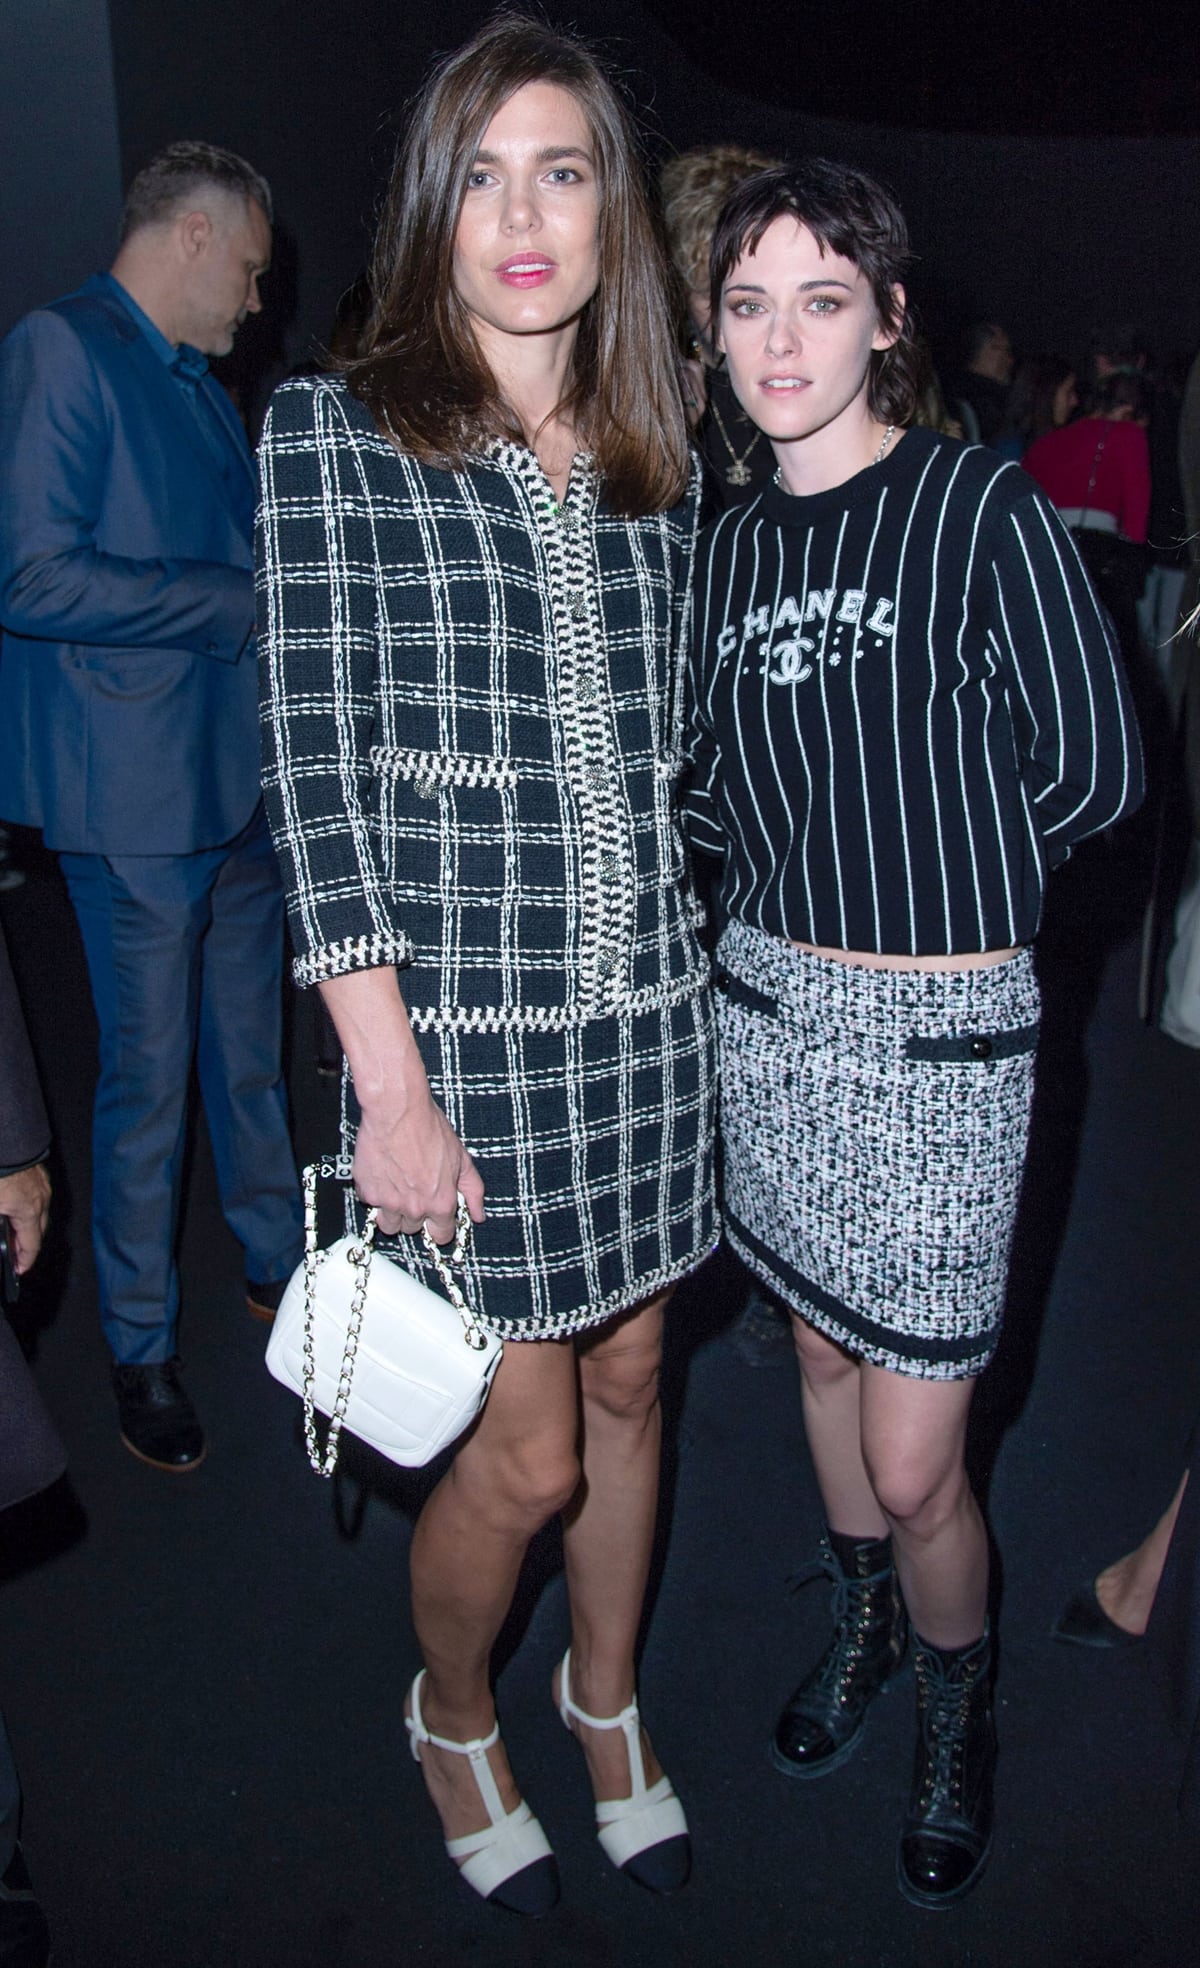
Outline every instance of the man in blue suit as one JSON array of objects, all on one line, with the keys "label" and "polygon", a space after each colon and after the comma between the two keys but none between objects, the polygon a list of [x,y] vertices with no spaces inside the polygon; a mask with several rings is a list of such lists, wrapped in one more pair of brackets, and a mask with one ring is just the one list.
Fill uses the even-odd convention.
[{"label": "man in blue suit", "polygon": [[190,1071],[197,1068],[225,1215],[244,1249],[250,1308],[269,1318],[303,1243],[280,1062],[282,907],[277,872],[260,802],[252,560],[254,469],[241,426],[205,357],[227,353],[245,314],[256,311],[271,244],[271,193],[245,160],[211,146],[186,142],[163,151],[131,184],[112,270],[19,322],[0,349],[0,816],[40,828],[58,853],[83,937],[101,1038],[93,1137],[93,1234],[103,1327],[111,1349],[122,1441],[140,1459],[171,1472],[195,1468],[206,1451],[202,1429],[178,1377],[176,1237]]}]

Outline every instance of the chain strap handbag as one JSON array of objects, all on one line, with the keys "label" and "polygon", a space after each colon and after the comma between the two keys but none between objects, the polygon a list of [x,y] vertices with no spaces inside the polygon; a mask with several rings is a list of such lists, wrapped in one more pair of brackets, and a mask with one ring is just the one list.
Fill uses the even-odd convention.
[{"label": "chain strap handbag", "polygon": [[[308,1165],[304,1171],[305,1255],[287,1286],[268,1341],[266,1363],[273,1376],[303,1399],[305,1440],[311,1467],[326,1479],[334,1474],[343,1427],[400,1466],[422,1466],[458,1438],[482,1407],[503,1350],[500,1338],[480,1327],[450,1269],[462,1264],[472,1225],[463,1198],[459,1195],[454,1244],[444,1252],[423,1228],[425,1251],[446,1296],[436,1292],[373,1248],[378,1212],[369,1208],[361,1236],[346,1236],[322,1250],[317,1241],[317,1180],[321,1176],[350,1180],[350,1162],[342,1157]],[[328,1442],[322,1455],[314,1418],[318,1410],[329,1418]]]}]

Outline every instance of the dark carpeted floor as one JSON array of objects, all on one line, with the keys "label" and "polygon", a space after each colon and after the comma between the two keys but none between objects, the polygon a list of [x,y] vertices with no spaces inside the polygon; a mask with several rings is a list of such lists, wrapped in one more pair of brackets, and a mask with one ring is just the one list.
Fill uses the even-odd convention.
[{"label": "dark carpeted floor", "polygon": [[[238,1250],[220,1218],[202,1132],[191,1171],[183,1236],[185,1378],[211,1434],[208,1463],[187,1479],[152,1474],[118,1445],[86,1236],[93,1024],[74,927],[51,863],[30,854],[30,879],[3,906],[57,1131],[55,1236],[20,1309],[39,1378],[71,1450],[68,1480],[0,1524],[0,1690],[27,1787],[25,1846],[55,1931],[55,1968],[458,1968],[818,1968],[1183,1968],[1200,1957],[1198,1852],[1173,1813],[1174,1743],[1156,1659],[1144,1649],[1097,1656],[1051,1644],[1047,1628],[1067,1588],[1140,1537],[1171,1493],[1200,1393],[1200,1058],[1135,1022],[1136,913],[1102,850],[1060,879],[1041,958],[1048,1005],[1035,1134],[1004,1353],[981,1391],[972,1451],[1002,1557],[999,1824],[989,1873],[968,1902],[936,1916],[908,1907],[894,1889],[894,1845],[911,1759],[911,1675],[880,1703],[859,1756],[823,1784],[789,1784],[769,1768],[764,1747],[778,1705],[825,1631],[824,1593],[788,1583],[812,1552],[819,1512],[801,1438],[797,1384],[783,1325],[721,1256],[679,1293],[668,1368],[669,1462],[662,1560],[641,1669],[642,1705],[691,1816],[698,1864],[686,1894],[661,1905],[611,1873],[594,1843],[583,1765],[550,1708],[547,1684],[566,1632],[554,1539],[539,1544],[500,1659],[499,1702],[515,1767],[559,1851],[564,1904],[534,1928],[484,1907],[455,1881],[405,1744],[400,1701],[416,1662],[405,1583],[409,1530],[429,1475],[404,1476],[358,1451],[332,1489],[310,1473],[299,1443],[298,1406],[262,1368],[263,1330],[244,1313]],[[294,1009],[293,1084],[301,1154],[333,1144],[335,1095],[314,1073],[312,1007]]]}]

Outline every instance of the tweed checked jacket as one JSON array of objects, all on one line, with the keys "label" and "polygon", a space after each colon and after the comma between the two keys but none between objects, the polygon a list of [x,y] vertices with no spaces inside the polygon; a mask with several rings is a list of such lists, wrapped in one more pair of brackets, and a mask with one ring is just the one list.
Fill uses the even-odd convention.
[{"label": "tweed checked jacket", "polygon": [[463,471],[436,470],[396,451],[340,380],[303,379],[276,391],[262,441],[258,592],[265,792],[289,902],[297,982],[308,984],[366,966],[397,965],[416,1031],[562,1029],[591,1018],[667,1005],[704,989],[708,966],[697,945],[675,802],[681,741],[681,637],[695,536],[698,482],[680,508],[630,522],[611,515],[587,459],[578,457],[561,507],[531,451],[499,441]]}]

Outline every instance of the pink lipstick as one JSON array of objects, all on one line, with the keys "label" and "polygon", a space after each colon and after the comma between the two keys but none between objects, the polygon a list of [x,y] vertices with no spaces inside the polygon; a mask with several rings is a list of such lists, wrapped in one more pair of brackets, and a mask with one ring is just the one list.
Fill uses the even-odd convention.
[{"label": "pink lipstick", "polygon": [[549,280],[557,270],[556,263],[543,254],[532,252],[513,255],[495,269],[497,276],[508,285],[521,289],[537,287]]}]

